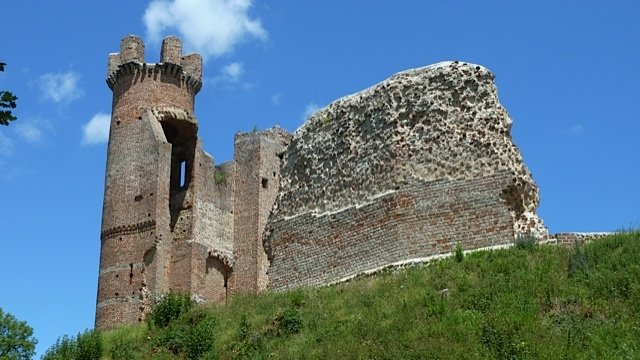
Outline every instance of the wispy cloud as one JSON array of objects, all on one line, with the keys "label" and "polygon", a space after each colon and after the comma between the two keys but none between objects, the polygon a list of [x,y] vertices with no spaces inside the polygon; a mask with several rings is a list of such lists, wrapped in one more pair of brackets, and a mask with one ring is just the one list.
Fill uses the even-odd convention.
[{"label": "wispy cloud", "polygon": [[13,179],[15,170],[11,167],[8,167],[4,159],[13,155],[14,151],[14,141],[3,133],[4,129],[0,129],[0,181],[9,181]]},{"label": "wispy cloud", "polygon": [[104,143],[108,142],[110,123],[111,117],[109,114],[101,113],[97,113],[83,126],[82,131],[83,131],[82,142],[83,145],[88,145]]},{"label": "wispy cloud", "polygon": [[205,79],[205,82],[217,88],[226,89],[226,90],[240,88],[247,90],[256,86],[256,83],[243,81],[243,77],[245,70],[243,63],[239,62],[233,62],[222,67],[217,75],[211,78]]},{"label": "wispy cloud", "polygon": [[322,107],[314,103],[308,103],[306,107],[302,116],[303,120],[303,121],[308,119],[311,116],[321,109]]},{"label": "wispy cloud", "polygon": [[40,143],[44,140],[43,137],[45,130],[51,130],[52,127],[50,122],[39,119],[25,119],[21,121],[16,123],[14,128],[19,137],[26,141],[30,143]]},{"label": "wispy cloud", "polygon": [[56,103],[66,104],[81,97],[83,93],[82,89],[80,87],[80,75],[72,71],[68,71],[63,73],[48,73],[43,75],[39,78],[38,85],[42,93],[44,99],[50,100]]},{"label": "wispy cloud", "polygon": [[213,78],[212,81],[214,84],[219,83],[233,84],[238,82],[242,76],[244,72],[244,65],[239,62],[235,62],[227,65],[222,68],[219,75]]},{"label": "wispy cloud", "polygon": [[271,96],[271,101],[274,106],[280,105],[280,104],[282,100],[282,94],[280,93],[276,93]]},{"label": "wispy cloud", "polygon": [[13,140],[5,135],[4,135],[2,131],[0,131],[0,157],[7,156],[11,155],[13,153],[14,149],[14,144]]},{"label": "wispy cloud", "polygon": [[159,41],[166,31],[176,30],[184,40],[186,48],[200,53],[205,60],[209,57],[217,57],[230,52],[241,42],[251,38],[266,40],[268,35],[260,20],[249,15],[249,11],[252,6],[252,0],[153,0],[146,9],[143,19],[146,28],[147,34],[151,41]]}]

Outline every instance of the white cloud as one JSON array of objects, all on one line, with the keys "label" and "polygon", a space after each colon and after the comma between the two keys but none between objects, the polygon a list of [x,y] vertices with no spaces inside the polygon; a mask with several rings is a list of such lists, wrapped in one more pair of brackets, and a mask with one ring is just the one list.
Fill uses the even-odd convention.
[{"label": "white cloud", "polygon": [[28,142],[33,143],[38,143],[42,142],[43,138],[43,130],[47,129],[51,130],[52,126],[49,122],[36,119],[26,119],[26,120],[19,122],[15,124],[15,130],[20,137]]},{"label": "white cloud", "polygon": [[311,116],[321,109],[322,107],[314,103],[309,103],[306,107],[302,117],[303,117],[303,120],[306,120]]},{"label": "white cloud", "polygon": [[57,103],[68,103],[80,97],[83,93],[79,85],[80,75],[72,71],[70,71],[63,73],[48,73],[41,76],[38,84],[42,92],[45,99],[51,100]]},{"label": "white cloud", "polygon": [[151,41],[159,41],[166,31],[176,30],[184,40],[186,49],[197,51],[206,59],[210,56],[217,57],[230,52],[241,42],[249,38],[267,39],[268,35],[260,20],[249,16],[249,11],[252,5],[253,0],[153,0],[146,9],[143,20],[146,27],[147,35]]},{"label": "white cloud", "polygon": [[[218,87],[227,88],[234,88],[238,84],[239,84],[243,74],[244,74],[244,65],[240,62],[235,62],[227,65],[223,67],[218,75],[210,79],[204,81],[210,81],[211,84]],[[243,85],[246,87],[252,85],[247,83]]]},{"label": "white cloud", "polygon": [[82,144],[85,145],[104,143],[108,141],[109,132],[111,116],[109,114],[101,113],[96,113],[83,127],[83,131]]},{"label": "white cloud", "polygon": [[13,140],[5,135],[4,135],[2,131],[0,131],[0,156],[8,156],[12,154],[14,149],[14,147]]},{"label": "white cloud", "polygon": [[244,68],[243,64],[238,62],[234,62],[234,63],[229,64],[222,68],[221,73],[221,75],[227,79],[232,82],[237,82],[240,78],[244,72]]},{"label": "white cloud", "polygon": [[280,104],[282,99],[282,94],[280,93],[276,93],[271,96],[271,101],[274,106],[276,106]]}]

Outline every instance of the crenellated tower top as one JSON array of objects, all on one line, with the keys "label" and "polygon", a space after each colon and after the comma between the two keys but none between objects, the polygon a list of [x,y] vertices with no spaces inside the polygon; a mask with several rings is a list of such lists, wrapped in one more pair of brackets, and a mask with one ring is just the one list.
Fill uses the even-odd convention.
[{"label": "crenellated tower top", "polygon": [[113,92],[113,100],[112,119],[118,125],[141,118],[147,110],[176,110],[184,111],[191,118],[195,131],[197,124],[193,116],[195,96],[202,87],[202,57],[198,54],[182,55],[182,41],[174,36],[168,36],[163,40],[159,63],[145,63],[145,46],[142,40],[136,36],[130,35],[123,38],[120,45],[120,52],[110,54],[108,61],[107,84]]},{"label": "crenellated tower top", "polygon": [[168,36],[163,40],[160,58],[160,63],[145,63],[145,46],[143,42],[139,37],[132,35],[127,35],[121,42],[119,53],[113,53],[109,54],[107,78],[107,84],[113,90],[115,84],[121,76],[135,72],[144,72],[148,74],[170,74],[178,78],[193,88],[195,94],[199,91],[202,85],[202,57],[198,54],[189,54],[182,57],[182,43],[180,39],[174,36]]}]

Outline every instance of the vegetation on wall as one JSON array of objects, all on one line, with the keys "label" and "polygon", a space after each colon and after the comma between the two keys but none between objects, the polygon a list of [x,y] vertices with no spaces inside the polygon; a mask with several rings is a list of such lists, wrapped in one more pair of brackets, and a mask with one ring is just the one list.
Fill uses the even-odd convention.
[{"label": "vegetation on wall", "polygon": [[150,316],[146,324],[122,327],[102,335],[102,359],[332,359],[355,358],[378,359],[428,358],[439,359],[634,359],[640,351],[640,231],[633,231],[611,236],[587,245],[569,249],[548,245],[538,245],[521,238],[517,245],[508,249],[467,253],[422,266],[390,271],[373,276],[363,276],[349,282],[323,288],[303,288],[288,292],[267,293],[257,296],[237,295],[225,306],[198,307],[192,304],[186,295],[175,294],[165,298]]}]

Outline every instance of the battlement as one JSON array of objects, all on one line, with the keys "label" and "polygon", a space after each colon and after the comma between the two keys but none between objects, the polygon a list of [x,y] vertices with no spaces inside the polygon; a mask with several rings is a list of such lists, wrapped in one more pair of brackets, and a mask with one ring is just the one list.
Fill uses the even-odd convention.
[{"label": "battlement", "polygon": [[121,41],[119,53],[111,53],[108,58],[107,81],[109,88],[113,90],[115,83],[121,78],[127,75],[134,74],[139,74],[144,77],[151,77],[155,79],[168,75],[173,76],[185,83],[197,93],[201,89],[202,83],[202,57],[198,54],[190,54],[182,56],[182,44],[181,40],[174,36],[169,36],[164,39],[162,45],[159,63],[145,63],[145,44],[138,36],[128,35]]}]

